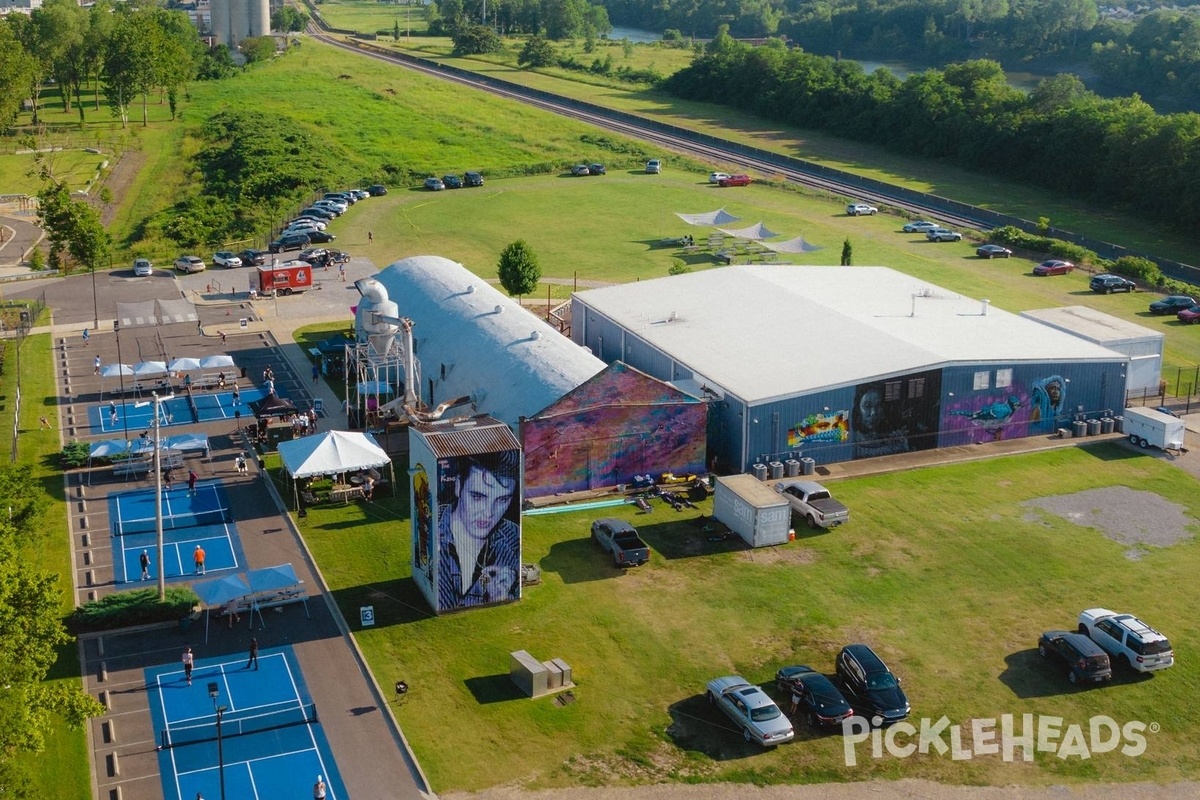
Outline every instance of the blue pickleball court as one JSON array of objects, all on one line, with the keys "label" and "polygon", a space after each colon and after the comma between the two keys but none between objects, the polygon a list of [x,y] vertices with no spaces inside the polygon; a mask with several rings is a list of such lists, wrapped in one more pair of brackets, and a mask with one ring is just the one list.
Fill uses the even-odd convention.
[{"label": "blue pickleball court", "polygon": [[[248,404],[261,400],[266,394],[259,388],[249,388],[240,391],[239,401],[235,405],[232,391],[205,392],[195,391],[190,395],[181,393],[164,400],[159,405],[160,412],[159,419],[160,426],[172,426],[234,419],[238,417],[249,420],[255,416]],[[105,434],[119,432],[151,429],[154,423],[154,404],[152,399],[112,401],[88,407],[89,426]]]},{"label": "blue pickleball court", "polygon": [[[169,800],[193,800],[198,794],[207,798],[220,797],[223,771],[226,797],[253,800],[292,800],[310,797],[317,775],[323,776],[329,800],[348,797],[292,648],[287,646],[260,650],[258,671],[248,667],[246,655],[197,659],[190,686],[180,663],[148,668],[145,674],[157,744],[164,799]],[[224,707],[221,717],[221,745],[218,751],[216,707]]]},{"label": "blue pickleball court", "polygon": [[[193,496],[184,483],[163,493],[162,510],[164,535],[163,566],[166,579],[190,578],[195,575],[193,554],[198,544],[205,552],[206,573],[244,568],[246,561],[229,506],[228,497],[220,481],[200,481]],[[145,549],[151,556],[151,578],[157,579],[160,567],[157,561],[157,539],[154,489],[112,493],[108,498],[110,526],[113,537],[114,577],[117,582],[138,581],[141,575],[140,554]]]}]

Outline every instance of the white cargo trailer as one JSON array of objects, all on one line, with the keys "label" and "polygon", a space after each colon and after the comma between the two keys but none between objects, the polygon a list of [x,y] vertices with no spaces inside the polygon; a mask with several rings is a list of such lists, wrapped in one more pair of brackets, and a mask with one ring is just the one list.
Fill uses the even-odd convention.
[{"label": "white cargo trailer", "polygon": [[772,489],[770,485],[748,474],[715,478],[713,516],[734,531],[750,545],[756,547],[776,545],[788,542],[790,537],[791,507],[787,500]]},{"label": "white cargo trailer", "polygon": [[1152,446],[1165,450],[1184,450],[1185,422],[1180,418],[1148,408],[1126,408],[1124,412],[1124,432],[1132,444],[1145,448]]}]

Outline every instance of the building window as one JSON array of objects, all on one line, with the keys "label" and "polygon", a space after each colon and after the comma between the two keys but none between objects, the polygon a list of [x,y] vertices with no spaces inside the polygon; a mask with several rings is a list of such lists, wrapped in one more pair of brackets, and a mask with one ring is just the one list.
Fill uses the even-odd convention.
[{"label": "building window", "polygon": [[898,400],[902,398],[902,381],[889,381],[884,384],[884,398],[885,402]]},{"label": "building window", "polygon": [[908,399],[918,399],[924,397],[925,381],[924,377],[910,379],[908,383]]},{"label": "building window", "polygon": [[1013,372],[1012,368],[996,369],[995,384],[996,388],[1005,388],[1012,385]]},{"label": "building window", "polygon": [[974,379],[973,386],[974,390],[985,390],[989,388],[990,373],[987,371],[978,371],[974,373]]}]

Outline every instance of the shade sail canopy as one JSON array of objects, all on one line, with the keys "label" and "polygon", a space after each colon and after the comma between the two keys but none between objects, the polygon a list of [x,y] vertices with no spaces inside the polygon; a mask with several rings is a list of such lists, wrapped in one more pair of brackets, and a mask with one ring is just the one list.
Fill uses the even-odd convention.
[{"label": "shade sail canopy", "polygon": [[124,440],[106,440],[92,443],[89,448],[89,457],[94,458],[103,457],[107,458],[130,451],[130,444]]},{"label": "shade sail canopy", "polygon": [[278,416],[286,416],[298,413],[298,409],[290,399],[282,398],[273,392],[262,399],[251,405],[256,417],[260,418]]},{"label": "shade sail canopy", "polygon": [[164,374],[168,371],[166,362],[162,361],[144,361],[133,365],[133,375],[140,377],[146,377]]},{"label": "shade sail canopy", "polygon": [[134,371],[132,366],[125,364],[108,364],[101,367],[101,377],[134,376]]},{"label": "shade sail canopy", "polygon": [[708,226],[725,225],[736,222],[740,219],[729,214],[723,208],[715,211],[699,214],[685,214],[676,212],[676,216],[691,225],[702,226]]},{"label": "shade sail canopy", "polygon": [[[209,441],[207,436],[202,434],[183,434],[169,437],[160,440],[161,448],[165,450],[173,450],[181,452],[190,451],[202,451],[207,453],[209,449]],[[152,453],[154,449],[154,441],[149,438],[139,438],[133,442],[131,448],[133,453]]]},{"label": "shade sail canopy", "polygon": [[299,478],[342,473],[383,466],[390,464],[390,458],[369,433],[335,431],[279,443],[278,450],[285,470],[294,478]]},{"label": "shade sail canopy", "polygon": [[301,583],[291,563],[286,564],[251,570],[246,573],[246,580],[252,592],[257,593],[276,591],[294,586]]},{"label": "shade sail canopy", "polygon": [[172,360],[169,365],[169,369],[173,372],[190,371],[198,370],[202,368],[200,360],[192,357],[181,357]]},{"label": "shade sail canopy", "polygon": [[783,242],[775,243],[763,242],[763,247],[775,252],[784,253],[803,253],[812,252],[823,248],[805,241],[801,235],[792,239]]},{"label": "shade sail canopy", "polygon": [[196,583],[192,588],[204,604],[210,608],[222,606],[230,601],[247,596],[253,591],[244,576],[235,574]]},{"label": "shade sail canopy", "polygon": [[200,359],[200,368],[207,369],[215,368],[234,367],[234,361],[232,357],[226,354],[217,354],[209,356]]},{"label": "shade sail canopy", "polygon": [[726,234],[735,238],[758,241],[777,236],[778,234],[767,229],[763,223],[759,222],[752,226],[746,228],[733,230],[722,228],[717,229]]}]

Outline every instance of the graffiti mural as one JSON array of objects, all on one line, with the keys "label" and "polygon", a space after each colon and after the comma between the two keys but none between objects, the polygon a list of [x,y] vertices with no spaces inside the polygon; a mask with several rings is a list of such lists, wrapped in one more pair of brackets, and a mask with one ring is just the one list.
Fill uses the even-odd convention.
[{"label": "graffiti mural", "polygon": [[810,444],[819,444],[841,443],[848,440],[850,432],[849,411],[843,410],[832,413],[827,412],[809,414],[802,420],[787,431],[787,448],[794,450]]},{"label": "graffiti mural", "polygon": [[941,377],[939,371],[930,371],[893,379],[862,384],[856,388],[851,427],[855,458],[866,458],[932,448],[937,446],[938,416],[940,403]]}]

